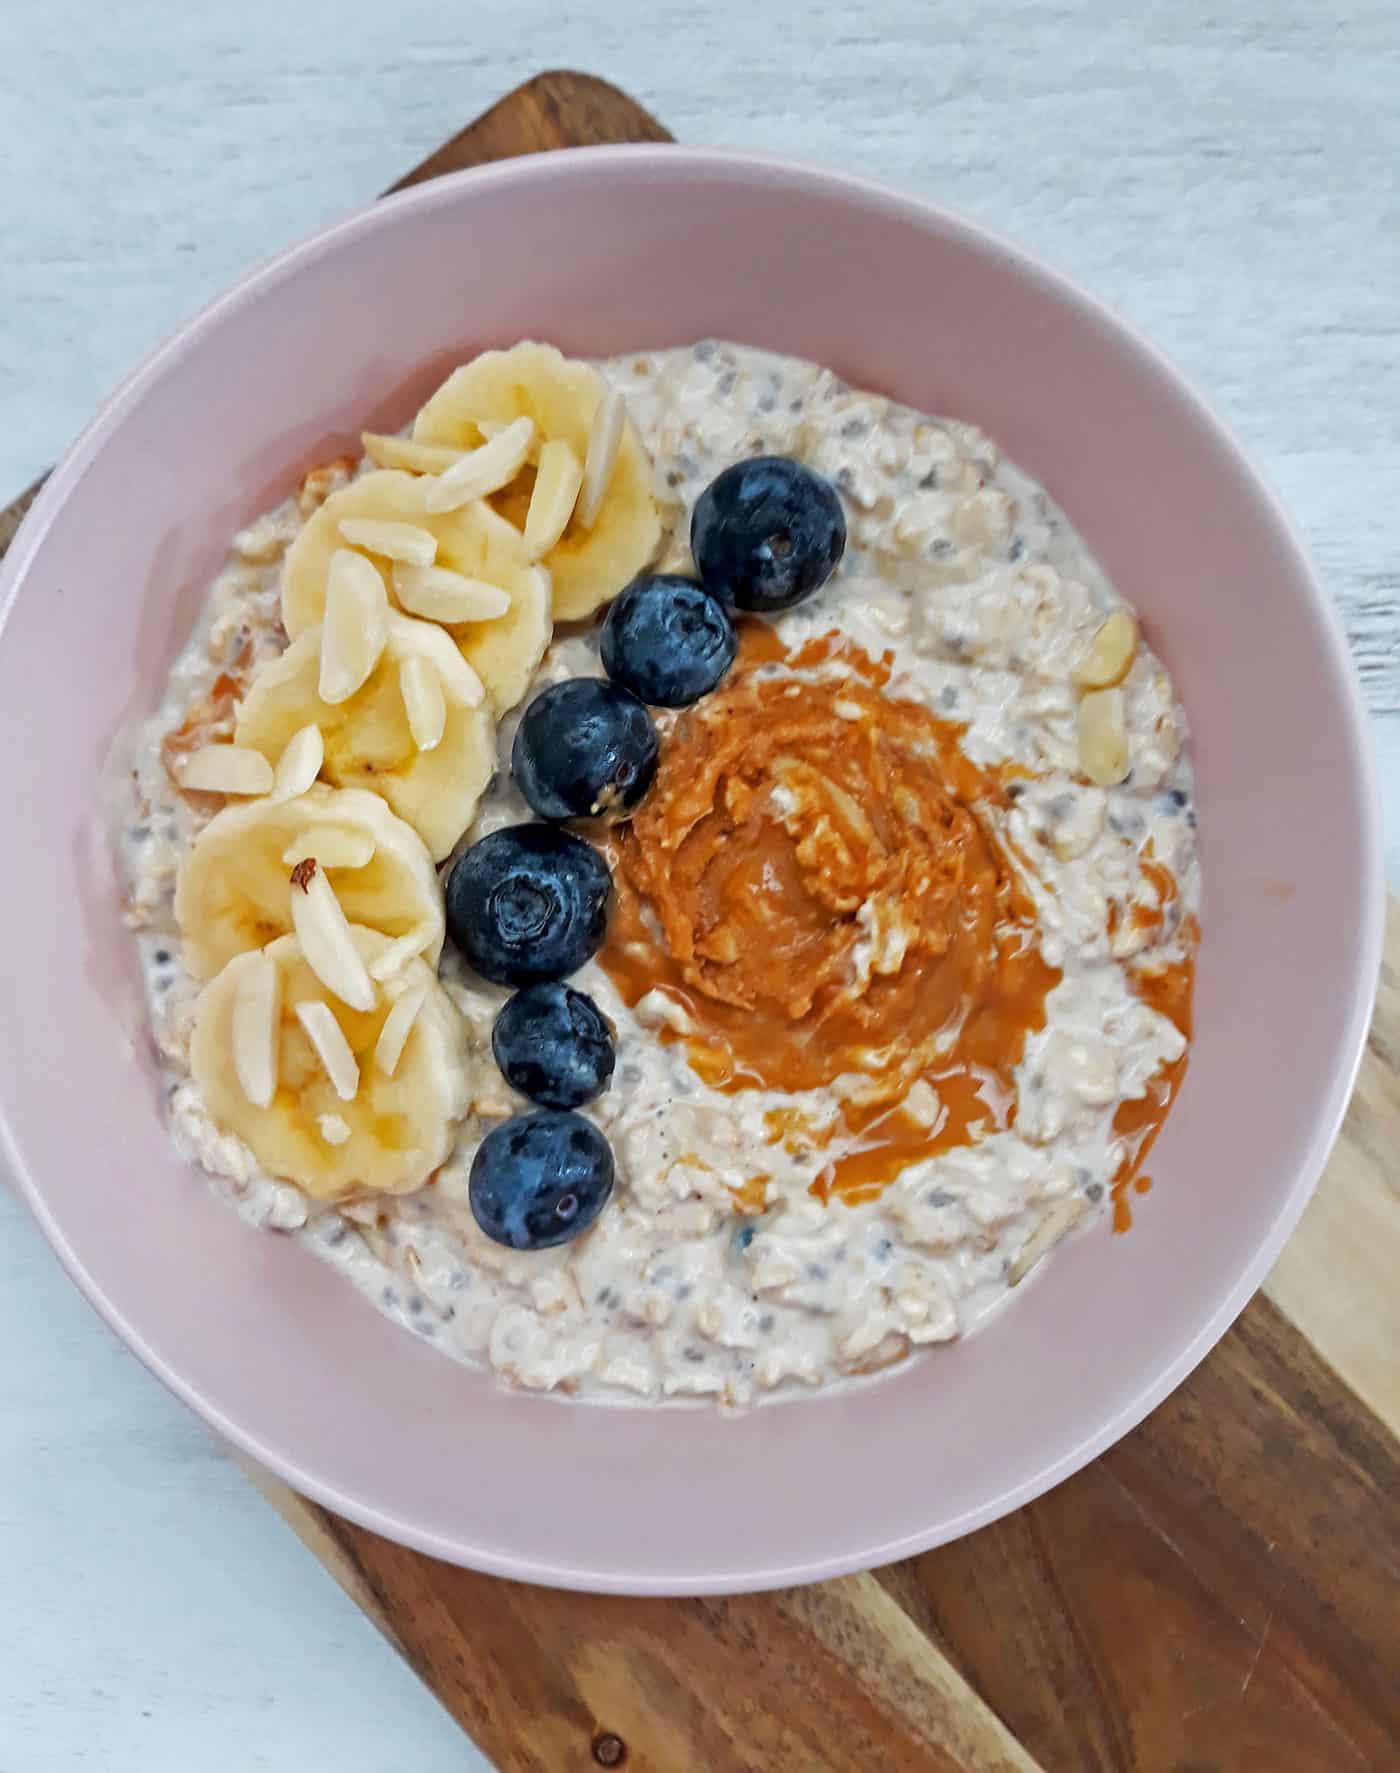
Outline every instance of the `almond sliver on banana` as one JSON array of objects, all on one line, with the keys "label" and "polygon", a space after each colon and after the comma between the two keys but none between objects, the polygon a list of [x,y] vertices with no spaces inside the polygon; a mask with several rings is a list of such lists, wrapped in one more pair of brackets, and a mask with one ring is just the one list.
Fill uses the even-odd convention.
[{"label": "almond sliver on banana", "polygon": [[278,1081],[278,1054],[282,991],[281,973],[273,960],[261,953],[252,960],[237,982],[232,1011],[232,1046],[236,1077],[247,1101],[256,1107],[267,1108],[275,1097]]},{"label": "almond sliver on banana", "polygon": [[324,760],[324,745],[319,728],[312,723],[299,730],[287,744],[274,770],[274,782],[269,799],[278,804],[296,798],[308,791],[317,778]]},{"label": "almond sliver on banana", "polygon": [[[510,611],[495,620],[457,631],[454,636],[463,657],[473,667],[484,685],[492,707],[498,718],[521,701],[528,691],[549,644],[553,632],[550,575],[545,567],[525,567],[513,580]],[[507,522],[491,513],[495,522],[504,528]]]},{"label": "almond sliver on banana", "polygon": [[352,546],[388,559],[423,566],[431,565],[436,557],[438,545],[437,538],[430,530],[415,524],[390,520],[348,517],[339,520],[338,527],[341,537]]},{"label": "almond sliver on banana", "polygon": [[[497,763],[494,730],[481,680],[446,629],[390,610],[388,643],[378,665],[360,690],[346,702],[332,707],[318,693],[322,629],[310,628],[258,672],[239,711],[236,738],[275,759],[296,730],[313,721],[322,731],[325,749],[322,781],[340,788],[369,791],[417,832],[435,861],[444,860],[469,824]],[[400,665],[414,653],[426,656],[440,679],[448,709],[442,740],[431,751],[419,751],[409,726],[400,681]],[[286,917],[285,873],[276,887],[279,914]],[[297,836],[295,828],[279,834],[278,853]]]},{"label": "almond sliver on banana", "polygon": [[278,804],[267,798],[227,804],[196,836],[182,857],[176,879],[173,910],[181,933],[183,963],[194,979],[209,980],[237,955],[262,949],[292,929],[288,873],[297,864],[313,859],[329,879],[350,922],[377,931],[386,941],[427,931],[423,945],[435,960],[441,944],[443,890],[425,843],[407,823],[395,816],[381,796],[356,788],[335,789],[318,782],[302,798]]},{"label": "almond sliver on banana", "polygon": [[322,625],[318,693],[323,701],[333,706],[348,701],[373,673],[387,641],[389,604],[383,581],[371,563],[351,549],[336,550],[329,567],[324,620]]},{"label": "almond sliver on banana", "polygon": [[[264,1174],[294,1182],[317,1201],[328,1201],[382,1194],[400,1195],[419,1188],[450,1153],[455,1129],[470,1100],[474,1060],[461,1014],[427,962],[412,959],[367,1015],[352,1011],[325,994],[295,937],[287,934],[255,952],[239,954],[204,987],[196,1006],[190,1040],[190,1071],[215,1126],[245,1142]],[[281,977],[277,1088],[268,1107],[250,1103],[234,1067],[233,1011],[246,975],[266,961],[274,963]],[[387,1019],[401,996],[425,993],[391,1077],[381,1070],[373,1057]],[[357,952],[367,964],[377,959],[391,944],[374,930],[352,925]],[[354,1096],[346,1094],[352,1076],[345,1049],[359,1077]],[[310,1011],[310,1025],[294,1011],[292,1006]],[[326,1022],[337,1023],[343,1046]]]},{"label": "almond sliver on banana", "polygon": [[347,918],[323,870],[312,860],[295,868],[290,888],[292,927],[307,963],[321,983],[350,1007],[363,1012],[373,1009],[377,992],[353,940]]},{"label": "almond sliver on banana", "polygon": [[414,743],[420,752],[432,750],[441,742],[446,722],[446,703],[441,681],[431,662],[420,654],[403,659],[400,668],[400,686],[409,727]]},{"label": "almond sliver on banana", "polygon": [[591,423],[580,491],[575,515],[584,529],[591,529],[598,515],[616,464],[622,438],[626,414],[625,402],[619,390],[609,387],[598,404]]},{"label": "almond sliver on banana", "polygon": [[428,995],[428,985],[424,984],[406,989],[394,1002],[382,1026],[374,1051],[374,1064],[384,1075],[392,1077],[396,1072],[409,1036]]},{"label": "almond sliver on banana", "polygon": [[383,949],[367,964],[370,975],[375,982],[384,983],[390,981],[408,965],[422,956],[432,941],[433,931],[426,927],[398,938]]},{"label": "almond sliver on banana", "polygon": [[361,434],[361,442],[366,453],[379,467],[435,476],[443,473],[462,460],[468,452],[444,446],[420,443],[408,438],[366,432]]},{"label": "almond sliver on banana", "polygon": [[492,620],[504,615],[510,606],[510,593],[494,584],[437,566],[419,567],[396,563],[392,575],[395,596],[404,610],[413,615],[442,623],[471,623]]},{"label": "almond sliver on banana", "polygon": [[[489,441],[503,434],[515,420],[508,421],[502,420],[481,419],[476,422],[476,427],[483,439]],[[535,436],[525,458],[526,463],[533,466],[538,465],[539,451],[541,440],[537,426]]]},{"label": "almond sliver on banana", "polygon": [[541,447],[539,466],[524,525],[523,540],[525,556],[532,562],[539,561],[562,537],[575,508],[582,481],[583,468],[572,448],[562,440],[551,440]]},{"label": "almond sliver on banana", "polygon": [[353,1101],[359,1090],[359,1067],[347,1040],[332,1010],[324,1002],[313,1000],[295,1004],[295,1014],[318,1057],[337,1095],[344,1101]]},{"label": "almond sliver on banana", "polygon": [[452,641],[442,630],[424,622],[390,611],[388,654],[401,662],[412,656],[425,656],[434,668],[445,696],[465,708],[476,709],[486,701],[486,693],[481,678]]},{"label": "almond sliver on banana", "polygon": [[486,442],[465,455],[428,486],[425,495],[425,509],[431,513],[444,513],[500,490],[512,481],[524,465],[535,443],[536,429],[533,419],[523,416],[512,421]]},{"label": "almond sliver on banana", "polygon": [[259,751],[234,744],[217,744],[203,747],[189,754],[178,768],[180,784],[184,789],[233,795],[256,796],[266,794],[274,787],[273,767]]},{"label": "almond sliver on banana", "polygon": [[542,559],[552,579],[552,618],[558,621],[579,620],[610,600],[653,560],[662,538],[662,523],[653,485],[653,468],[635,428],[623,410],[615,460],[607,470],[608,432],[617,419],[616,409],[607,407],[609,389],[599,372],[586,363],[566,359],[553,347],[525,343],[506,351],[487,351],[453,372],[419,412],[412,427],[415,441],[439,447],[468,447],[524,416],[533,418],[542,443],[536,476],[525,473],[489,497],[490,508],[509,521],[519,535],[526,531],[532,494],[537,487],[540,506],[529,539],[534,544],[543,516],[549,481],[543,456],[553,442],[567,443],[578,463],[587,463],[596,422],[600,437],[588,483],[602,482],[602,496],[596,512],[588,504],[583,514],[593,520],[567,523]]}]

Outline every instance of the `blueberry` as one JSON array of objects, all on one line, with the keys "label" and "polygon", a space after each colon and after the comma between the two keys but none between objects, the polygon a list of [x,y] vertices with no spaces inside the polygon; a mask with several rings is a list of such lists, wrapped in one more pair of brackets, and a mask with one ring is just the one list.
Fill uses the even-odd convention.
[{"label": "blueberry", "polygon": [[740,609],[765,612],[784,610],[800,602],[827,581],[842,556],[846,541],[846,524],[839,497],[828,482],[791,458],[764,455],[726,468],[699,497],[692,516],[691,547],[705,588]]},{"label": "blueberry", "polygon": [[557,982],[544,982],[524,988],[509,1000],[495,1021],[492,1038],[493,1052],[500,1070],[514,1089],[550,1109],[570,1109],[596,1098],[607,1086],[614,1071],[615,1055],[610,1027],[591,997]]},{"label": "blueberry", "polygon": [[628,585],[610,606],[601,637],[601,660],[610,678],[645,703],[672,708],[688,705],[715,688],[729,671],[737,652],[738,641],[733,622],[724,606],[697,582],[679,576],[642,574]]},{"label": "blueberry", "polygon": [[593,848],[577,836],[547,825],[529,824],[500,829],[474,843],[455,863],[446,887],[446,919],[452,941],[475,971],[494,982],[518,986],[561,977],[582,966],[600,947],[606,926],[612,880],[605,862]]},{"label": "blueberry", "polygon": [[512,749],[512,772],[523,794],[537,814],[552,821],[580,817],[624,818],[641,800],[655,775],[660,747],[650,717],[638,699],[600,678],[574,678],[547,689],[530,704],[517,730]]},{"label": "blueberry", "polygon": [[540,1110],[506,1121],[488,1133],[475,1154],[470,1174],[469,1199],[477,1224],[492,1240],[518,1250],[540,1250],[566,1242],[587,1229],[600,1214],[614,1187],[614,1161],[607,1140],[590,1122],[571,1112]]}]

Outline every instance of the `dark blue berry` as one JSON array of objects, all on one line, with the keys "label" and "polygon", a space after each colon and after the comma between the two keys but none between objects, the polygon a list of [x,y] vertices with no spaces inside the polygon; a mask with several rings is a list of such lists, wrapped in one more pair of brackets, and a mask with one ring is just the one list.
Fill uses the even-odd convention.
[{"label": "dark blue berry", "polygon": [[512,773],[534,812],[549,820],[592,817],[623,818],[639,803],[655,775],[659,751],[657,735],[647,711],[635,697],[601,678],[575,678],[546,689],[528,707],[516,733],[512,751]]},{"label": "dark blue berry", "polygon": [[610,1197],[614,1181],[614,1162],[608,1142],[597,1128],[576,1113],[541,1110],[511,1119],[494,1128],[479,1146],[470,1171],[469,1199],[476,1222],[490,1239],[518,1250],[540,1250],[566,1242],[590,1227]]},{"label": "dark blue berry", "polygon": [[724,606],[699,583],[679,576],[642,574],[631,582],[611,604],[600,639],[601,661],[610,678],[645,703],[672,708],[688,705],[715,688],[729,671],[739,646],[733,622]]},{"label": "dark blue berry", "polygon": [[768,612],[790,608],[826,583],[842,556],[846,541],[846,524],[839,497],[829,482],[789,457],[767,456],[740,462],[724,470],[699,497],[692,516],[691,547],[703,584],[717,597],[744,610]]},{"label": "dark blue berry", "polygon": [[475,971],[494,982],[518,986],[565,976],[581,967],[600,947],[606,927],[612,881],[606,863],[591,846],[573,834],[548,825],[529,824],[499,829],[475,843],[455,863],[446,886],[446,920],[452,941]]},{"label": "dark blue berry", "polygon": [[615,1054],[610,1027],[591,997],[555,981],[528,986],[510,999],[496,1019],[492,1036],[493,1054],[502,1073],[513,1088],[547,1108],[573,1109],[597,1097],[607,1086],[614,1072]]}]

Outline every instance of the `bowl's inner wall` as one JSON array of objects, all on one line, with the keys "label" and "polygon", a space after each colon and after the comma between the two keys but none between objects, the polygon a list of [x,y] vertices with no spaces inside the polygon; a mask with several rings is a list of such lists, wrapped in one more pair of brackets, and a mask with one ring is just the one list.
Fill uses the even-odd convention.
[{"label": "bowl's inner wall", "polygon": [[[1235,451],[1155,360],[1062,286],[959,225],[811,174],[668,152],[565,157],[414,194],[285,259],[210,312],[131,387],[67,467],[16,557],[26,576],[0,647],[0,815],[13,1009],[0,1025],[0,1092],[46,1222],[102,1307],[187,1398],[294,1479],[383,1528],[491,1568],[606,1586],[721,1586],[872,1560],[989,1517],[1128,1423],[1212,1326],[1299,1190],[1347,1085],[1366,953],[1373,844],[1346,668],[1288,537]],[[1100,1228],[1062,1249],[1010,1310],[965,1345],[933,1352],[883,1380],[724,1422],[708,1410],[583,1409],[512,1394],[412,1342],[283,1237],[247,1230],[172,1153],[94,800],[115,733],[152,706],[232,531],[368,425],[397,427],[440,371],[482,347],[533,334],[590,355],[723,335],[827,362],[853,381],[982,425],[1063,503],[1143,620],[1174,675],[1193,724],[1205,876],[1197,1035],[1186,1087],[1150,1166],[1156,1185],[1126,1238]]]}]

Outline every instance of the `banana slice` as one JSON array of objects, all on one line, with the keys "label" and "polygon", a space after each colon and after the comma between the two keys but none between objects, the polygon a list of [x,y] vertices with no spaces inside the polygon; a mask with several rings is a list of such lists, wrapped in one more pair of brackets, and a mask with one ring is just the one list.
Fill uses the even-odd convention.
[{"label": "banana slice", "polygon": [[[521,534],[551,536],[561,498],[570,504],[561,533],[545,549],[541,560],[552,576],[554,620],[578,620],[610,600],[655,556],[661,540],[661,520],[652,489],[652,466],[637,434],[596,370],[545,345],[523,343],[508,351],[489,351],[456,371],[419,412],[412,431],[416,444],[474,450],[518,418],[533,419],[539,441],[538,453],[507,486],[491,494],[489,502]],[[528,529],[537,469],[550,464],[550,524],[541,509]],[[569,455],[547,451],[555,444],[566,446]]]},{"label": "banana slice", "polygon": [[[553,637],[551,581],[548,572],[536,566],[517,571],[511,583],[511,604],[505,614],[493,620],[453,626],[450,630],[464,657],[479,675],[498,718],[523,699]],[[472,509],[471,520],[483,548],[483,567],[499,574],[498,553],[519,547],[519,536],[511,524],[484,502]]]},{"label": "banana slice", "polygon": [[184,854],[177,878],[174,909],[183,938],[183,962],[193,978],[209,980],[237,954],[256,949],[291,930],[289,873],[298,862],[313,858],[329,879],[349,920],[394,938],[414,938],[425,958],[435,965],[443,944],[443,891],[424,841],[376,793],[317,785],[294,800],[228,806],[204,827]]},{"label": "banana slice", "polygon": [[[480,679],[444,629],[390,611],[386,646],[365,683],[343,702],[327,704],[319,693],[322,629],[309,628],[278,657],[266,663],[254,679],[240,708],[237,725],[238,743],[275,760],[290,738],[310,723],[321,731],[324,753],[322,776],[335,786],[363,788],[379,795],[422,839],[435,862],[444,859],[468,825],[495,768],[494,726]],[[433,736],[423,729],[421,692],[412,723],[405,701],[402,667],[411,658],[424,662],[411,674],[416,694],[427,676],[443,694],[444,716],[441,732]],[[421,748],[413,730],[416,723],[420,738],[434,740]]]},{"label": "banana slice", "polygon": [[[497,715],[521,700],[552,636],[550,585],[544,571],[526,561],[521,534],[480,500],[442,514],[426,510],[426,490],[433,482],[396,469],[366,474],[332,496],[308,522],[287,553],[282,588],[282,621],[293,640],[324,620],[333,560],[359,536],[361,549],[377,541],[397,554],[361,554],[379,573],[392,607],[444,626],[483,680]],[[415,530],[436,542],[435,557],[426,561],[427,546],[402,532]],[[417,560],[403,557],[417,547]]]},{"label": "banana slice", "polygon": [[[326,991],[306,962],[296,939],[289,935],[232,959],[204,989],[196,1007],[190,1054],[191,1072],[214,1122],[243,1141],[268,1175],[294,1182],[318,1200],[337,1200],[356,1193],[404,1194],[421,1186],[446,1158],[467,1105],[468,1047],[463,1019],[427,964],[413,959],[380,987],[374,1009],[356,1012]],[[371,967],[390,944],[387,936],[356,926],[351,933],[362,960]]]}]

